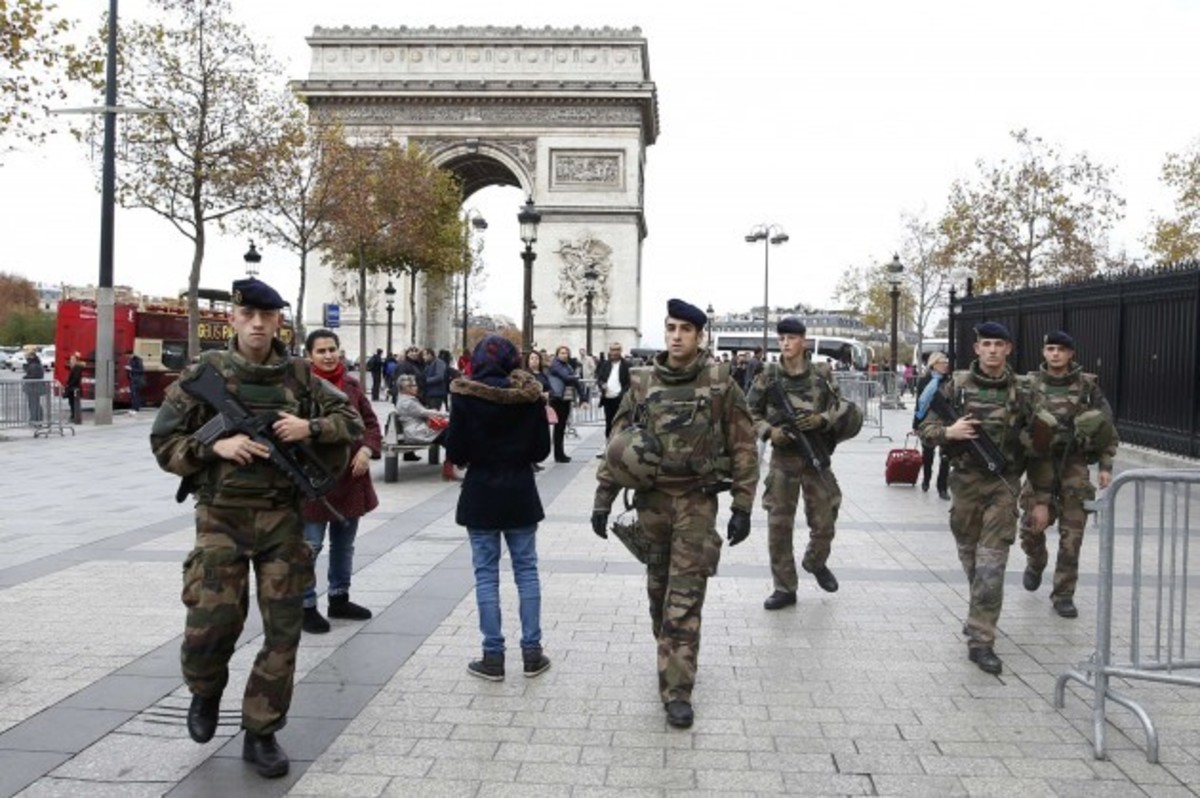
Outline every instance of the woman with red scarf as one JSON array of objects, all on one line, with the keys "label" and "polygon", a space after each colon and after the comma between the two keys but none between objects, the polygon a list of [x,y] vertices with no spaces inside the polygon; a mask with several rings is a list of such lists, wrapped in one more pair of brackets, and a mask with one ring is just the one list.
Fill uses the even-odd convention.
[{"label": "woman with red scarf", "polygon": [[[304,346],[314,374],[332,384],[344,393],[362,418],[364,428],[363,437],[353,443],[351,460],[335,487],[323,498],[346,519],[337,520],[322,503],[310,501],[303,503],[304,536],[314,551],[314,562],[322,550],[327,526],[329,531],[330,551],[328,573],[328,617],[362,621],[372,617],[371,611],[350,601],[349,593],[353,568],[353,553],[359,518],[379,505],[369,472],[369,461],[381,457],[382,436],[378,420],[358,381],[346,374],[340,355],[340,343],[336,333],[319,328],[308,335]],[[319,634],[328,632],[331,624],[319,612],[315,587],[307,589],[304,598],[303,632]]]}]

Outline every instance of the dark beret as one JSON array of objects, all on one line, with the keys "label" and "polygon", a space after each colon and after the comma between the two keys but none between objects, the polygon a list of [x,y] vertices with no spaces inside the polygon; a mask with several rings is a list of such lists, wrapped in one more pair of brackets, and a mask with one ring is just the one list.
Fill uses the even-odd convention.
[{"label": "dark beret", "polygon": [[987,321],[980,324],[975,327],[975,332],[977,340],[990,339],[997,339],[1009,342],[1012,341],[1008,328],[1001,324],[996,322]]},{"label": "dark beret", "polygon": [[1044,336],[1043,345],[1058,345],[1072,350],[1076,350],[1076,344],[1074,338],[1066,332],[1059,330],[1048,334]]},{"label": "dark beret", "polygon": [[266,310],[278,310],[288,304],[274,288],[256,278],[251,277],[233,281],[232,292],[232,300],[234,304]]},{"label": "dark beret", "polygon": [[697,307],[679,299],[670,299],[667,304],[667,316],[673,318],[691,323],[699,329],[703,328],[707,322],[707,317],[705,313]]},{"label": "dark beret", "polygon": [[798,317],[792,316],[788,316],[779,320],[777,324],[777,334],[781,335],[786,334],[790,334],[802,336],[806,336],[806,326]]}]

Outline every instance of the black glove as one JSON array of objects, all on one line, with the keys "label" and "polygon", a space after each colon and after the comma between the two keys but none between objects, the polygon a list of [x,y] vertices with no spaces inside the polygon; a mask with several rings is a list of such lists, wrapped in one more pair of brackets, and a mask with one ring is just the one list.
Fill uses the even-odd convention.
[{"label": "black glove", "polygon": [[750,531],[750,516],[748,512],[734,508],[732,512],[727,528],[727,536],[730,546],[735,546],[746,539],[749,535]]},{"label": "black glove", "polygon": [[591,517],[591,524],[593,532],[599,537],[603,539],[608,539],[607,529],[609,513],[599,510],[594,510]]}]

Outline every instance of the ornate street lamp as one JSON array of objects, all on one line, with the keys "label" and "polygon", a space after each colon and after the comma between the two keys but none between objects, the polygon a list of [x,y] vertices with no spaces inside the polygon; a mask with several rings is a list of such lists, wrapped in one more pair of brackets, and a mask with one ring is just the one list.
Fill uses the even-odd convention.
[{"label": "ornate street lamp", "polygon": [[532,284],[533,264],[537,257],[531,246],[537,241],[537,232],[541,219],[541,214],[536,208],[530,195],[518,215],[520,237],[525,246],[522,255],[524,266],[524,287],[523,306],[524,314],[522,335],[524,352],[529,353],[533,340],[533,311]]},{"label": "ornate street lamp", "polygon": [[394,298],[397,291],[390,279],[384,291],[386,302],[385,306],[387,317],[386,337],[387,355],[390,358],[393,352],[392,348],[393,328]]},{"label": "ornate street lamp", "polygon": [[463,279],[462,335],[462,350],[468,353],[469,305],[469,281],[478,262],[480,262],[484,243],[482,233],[487,230],[488,224],[477,209],[471,208],[466,211],[466,217],[470,222],[472,227],[478,234],[473,248],[469,248],[468,253],[469,260]]},{"label": "ornate street lamp", "polygon": [[589,266],[584,272],[586,312],[586,350],[588,355],[593,355],[592,342],[593,318],[593,302],[596,290],[596,283],[600,273],[593,266]]},{"label": "ornate street lamp", "polygon": [[903,408],[904,406],[899,397],[897,382],[899,373],[898,368],[898,305],[900,294],[901,276],[904,270],[898,254],[894,254],[892,261],[885,267],[887,272],[890,285],[891,311],[890,368],[891,373],[887,407],[895,408]]},{"label": "ornate street lamp", "polygon": [[243,257],[245,264],[245,270],[247,277],[254,278],[259,274],[259,264],[263,258],[257,250],[255,244],[252,239],[249,243],[249,248]]},{"label": "ornate street lamp", "polygon": [[965,298],[971,298],[973,290],[973,279],[967,275],[967,269],[955,268],[951,273],[951,285],[949,291],[949,308],[947,324],[948,328],[947,353],[952,371],[957,368],[956,333],[956,317],[959,312],[959,302],[957,294],[957,285],[959,281],[965,279]]},{"label": "ornate street lamp", "polygon": [[767,358],[770,325],[769,310],[769,245],[779,245],[788,241],[789,237],[780,225],[771,223],[761,223],[752,228],[751,232],[745,236],[745,242],[754,244],[760,241],[764,241],[764,296],[763,345],[763,359]]}]

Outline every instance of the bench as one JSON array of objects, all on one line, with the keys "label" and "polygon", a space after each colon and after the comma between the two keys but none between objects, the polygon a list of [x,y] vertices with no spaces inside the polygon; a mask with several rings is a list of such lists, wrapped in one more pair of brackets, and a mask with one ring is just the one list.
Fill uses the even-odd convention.
[{"label": "bench", "polygon": [[433,465],[440,465],[440,445],[436,444],[414,443],[401,442],[398,437],[398,425],[395,418],[395,413],[391,412],[386,420],[385,425],[382,448],[384,464],[384,483],[393,483],[399,481],[399,458],[402,453],[412,452],[416,453],[428,448],[428,462]]}]

